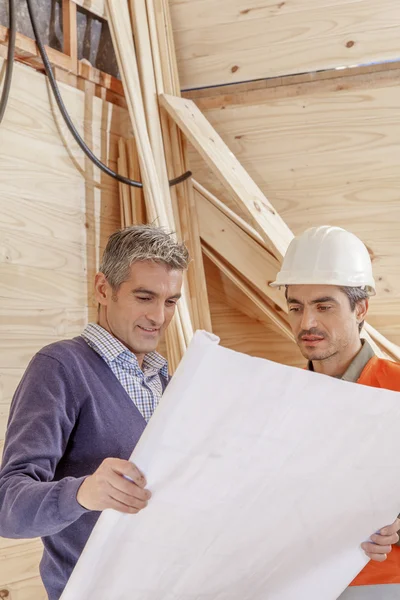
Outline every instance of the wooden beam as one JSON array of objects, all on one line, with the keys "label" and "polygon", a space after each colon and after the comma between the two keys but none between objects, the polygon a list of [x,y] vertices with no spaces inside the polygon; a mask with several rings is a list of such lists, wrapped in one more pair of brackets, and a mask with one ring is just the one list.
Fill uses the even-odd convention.
[{"label": "wooden beam", "polygon": [[90,12],[104,19],[107,19],[107,15],[105,3],[105,0],[73,0],[76,4]]},{"label": "wooden beam", "polygon": [[268,251],[268,247],[263,238],[255,229],[225,204],[200,184],[197,180],[193,179],[192,181],[194,189],[228,217],[232,221],[264,248]]},{"label": "wooden beam", "polygon": [[178,125],[209,166],[231,194],[236,203],[243,209],[256,224],[258,230],[273,254],[281,261],[293,236],[291,231],[261,191],[198,108],[192,101],[168,95],[161,95],[160,99],[161,103]]},{"label": "wooden beam", "polygon": [[[121,224],[123,228],[131,225],[134,223],[133,218],[132,207],[129,186],[119,181],[120,211],[121,209]],[[127,148],[126,146],[127,142],[124,138],[120,138],[118,142],[118,150],[119,154],[118,159],[118,173],[128,178],[129,169],[128,164]]]},{"label": "wooden beam", "polygon": [[77,64],[78,59],[77,38],[77,8],[75,3],[71,0],[62,0],[63,28],[63,52],[71,57],[71,62]]},{"label": "wooden beam", "polygon": [[[170,230],[175,231],[177,225],[179,229],[179,215],[173,215],[171,193],[168,178],[158,103],[156,78],[161,83],[162,74],[159,65],[159,56],[157,52],[153,53],[150,38],[149,24],[145,0],[130,0],[131,20],[136,51],[145,113],[151,148],[161,188],[161,195],[157,200],[157,209],[158,213],[161,207],[166,213],[165,225]],[[182,297],[177,310],[179,317],[177,324],[179,335],[183,334],[187,346],[193,337],[193,330],[188,299],[189,293],[186,278],[185,279],[182,291]]]},{"label": "wooden beam", "polygon": [[280,262],[213,204],[195,189],[195,196],[199,220],[200,235],[203,242],[215,252],[221,256],[225,261],[245,278],[258,292],[272,301],[282,312],[286,312],[286,302],[283,293],[276,288],[270,288],[269,283],[275,280],[280,267]]},{"label": "wooden beam", "polygon": [[96,68],[80,61],[78,61],[78,75],[82,78],[92,82],[121,96],[124,96],[123,84],[119,79]]},{"label": "wooden beam", "polygon": [[256,293],[246,281],[227,264],[212,250],[208,246],[203,243],[202,248],[204,253],[233,284],[247,297],[258,311],[265,317],[264,322],[268,324],[272,323],[276,327],[279,332],[283,334],[292,341],[294,341],[294,337],[288,324],[282,315],[272,308],[262,299],[260,295]]},{"label": "wooden beam", "polygon": [[[54,70],[57,74],[57,79],[81,90],[81,83],[77,77],[91,82],[121,97],[116,99],[112,94],[107,100],[115,104],[124,105],[123,90],[122,82],[113,76],[103,72],[80,61],[77,62],[69,56],[65,54],[46,46],[46,51]],[[16,39],[15,60],[25,64],[39,71],[44,72],[44,67],[41,58],[34,40],[17,32]],[[0,47],[7,48],[9,35],[8,29],[0,24]],[[2,57],[6,57],[6,53],[1,53]],[[100,92],[95,94],[100,96]]]},{"label": "wooden beam", "polygon": [[145,115],[151,148],[162,192],[161,198],[167,217],[167,223],[172,225],[174,221],[165,157],[158,104],[156,83],[146,6],[145,0],[130,0],[129,5],[137,59]]},{"label": "wooden beam", "polygon": [[[171,198],[176,222],[179,227],[180,236],[187,244],[192,261],[187,274],[188,287],[194,329],[203,329],[211,331],[212,327],[200,240],[196,208],[191,180],[187,180],[171,189]],[[148,20],[157,90],[159,94],[164,92],[180,95],[180,88],[174,44],[168,2],[164,0],[146,0]],[[168,116],[163,109],[160,115],[169,178],[172,179],[189,170],[185,140],[177,125]]]},{"label": "wooden beam", "polygon": [[389,340],[368,323],[364,323],[364,331],[379,348],[381,348],[386,355],[393,360],[400,363],[400,347],[395,344]]},{"label": "wooden beam", "polygon": [[281,97],[291,97],[299,95],[299,89],[304,88],[306,83],[314,91],[318,89],[332,89],[345,87],[348,89],[366,80],[373,87],[387,80],[396,80],[400,69],[400,61],[396,61],[362,66],[349,67],[344,69],[331,69],[294,75],[271,77],[238,83],[221,85],[211,87],[188,90],[182,92],[182,97],[194,100],[201,110],[236,104],[253,103],[260,99],[275,99]]},{"label": "wooden beam", "polygon": [[168,224],[167,212],[162,202],[162,191],[152,151],[146,124],[146,116],[141,93],[141,85],[130,23],[130,17],[127,2],[122,0],[107,0],[107,5],[109,16],[109,23],[115,51],[121,75],[131,121],[137,146],[149,220],[157,224]]},{"label": "wooden beam", "polygon": [[[44,71],[44,67],[38,50],[34,40],[18,32],[16,33],[15,59],[18,61],[31,66],[38,70]],[[58,51],[46,46],[46,51],[52,65],[55,65],[67,71],[76,72],[76,66],[73,65],[71,61],[71,57]],[[1,25],[0,26],[0,44],[7,45],[9,37],[9,29]]]},{"label": "wooden beam", "polygon": [[[146,215],[146,211],[143,190],[142,188],[131,186],[124,186],[129,188],[131,204],[132,216],[134,224],[144,224],[147,222]],[[126,140],[126,146],[128,162],[128,168],[129,178],[137,181],[141,181],[141,177],[138,154],[134,138],[130,138]]]},{"label": "wooden beam", "polygon": [[[132,30],[127,0],[107,0],[107,6],[110,28],[119,67],[122,77],[128,107],[138,151],[145,198],[147,215],[150,222],[166,227],[170,229],[172,224],[169,212],[166,208],[164,200],[164,190],[159,177],[146,124],[146,112],[141,93],[142,86],[146,85],[146,80],[141,82],[139,72],[133,40]],[[171,325],[167,330],[166,341],[170,366],[173,373],[179,361],[186,349],[189,339],[193,333],[187,305],[184,293]],[[143,50],[142,55],[147,53]]]}]

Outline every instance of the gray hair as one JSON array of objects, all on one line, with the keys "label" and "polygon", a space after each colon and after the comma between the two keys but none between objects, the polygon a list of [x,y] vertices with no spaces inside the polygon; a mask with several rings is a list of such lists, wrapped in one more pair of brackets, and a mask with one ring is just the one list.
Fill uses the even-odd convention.
[{"label": "gray hair", "polygon": [[99,269],[104,275],[113,289],[117,290],[122,283],[128,279],[131,265],[136,262],[149,261],[165,265],[171,269],[178,270],[186,270],[189,263],[189,254],[185,245],[176,241],[171,233],[162,228],[149,225],[129,226],[111,235],[106,246]]},{"label": "gray hair", "polygon": [[[354,312],[355,309],[358,302],[365,300],[369,298],[369,293],[365,288],[355,287],[340,286],[341,291],[348,297],[350,304],[351,311]],[[364,319],[359,325],[359,330],[361,333],[364,323]]]}]

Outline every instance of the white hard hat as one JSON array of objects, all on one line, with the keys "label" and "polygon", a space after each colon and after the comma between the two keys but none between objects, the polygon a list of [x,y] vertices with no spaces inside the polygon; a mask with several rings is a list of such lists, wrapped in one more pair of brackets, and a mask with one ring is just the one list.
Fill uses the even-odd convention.
[{"label": "white hard hat", "polygon": [[291,241],[278,274],[275,282],[271,283],[272,287],[309,284],[328,285],[365,288],[370,295],[375,295],[375,282],[373,277],[371,260],[367,248],[357,236],[339,227],[321,226],[308,229],[302,234]]}]

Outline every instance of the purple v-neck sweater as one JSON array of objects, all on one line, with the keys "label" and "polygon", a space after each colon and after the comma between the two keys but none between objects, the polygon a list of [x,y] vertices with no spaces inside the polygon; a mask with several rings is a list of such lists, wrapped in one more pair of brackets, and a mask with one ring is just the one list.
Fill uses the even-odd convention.
[{"label": "purple v-neck sweater", "polygon": [[104,361],[80,336],[71,340],[60,341],[44,348],[33,358],[18,387],[12,402],[0,476],[0,536],[12,538],[26,538],[43,537],[44,552],[40,567],[41,575],[50,600],[58,600],[99,516],[99,512],[84,510],[76,500],[77,491],[85,476],[92,474],[106,457],[128,459],[146,426],[146,422],[127,393]]}]

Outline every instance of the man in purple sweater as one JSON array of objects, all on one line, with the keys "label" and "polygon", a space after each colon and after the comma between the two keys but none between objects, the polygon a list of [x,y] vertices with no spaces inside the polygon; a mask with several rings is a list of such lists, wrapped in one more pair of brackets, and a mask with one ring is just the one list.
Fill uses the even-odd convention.
[{"label": "man in purple sweater", "polygon": [[188,267],[188,253],[185,245],[176,243],[170,235],[161,229],[148,226],[136,226],[117,232],[110,237],[95,282],[95,293],[99,308],[97,324],[89,324],[81,336],[49,345],[37,353],[30,363],[16,391],[12,402],[0,475],[0,536],[12,538],[42,537],[45,551],[39,569],[50,600],[58,600],[102,510],[110,508],[126,513],[136,513],[145,507],[150,497],[143,474],[128,459],[155,409],[168,382],[168,364],[155,350],[173,316],[181,291],[183,272]]}]

